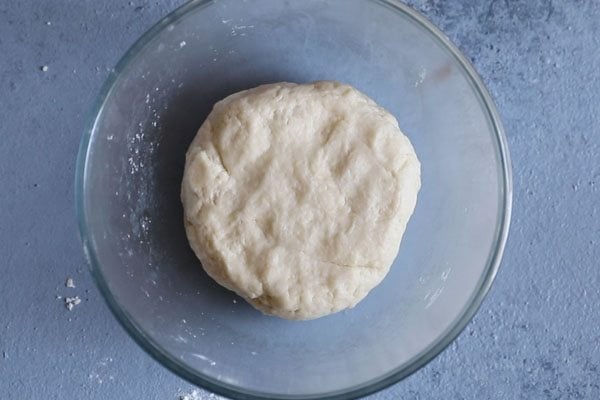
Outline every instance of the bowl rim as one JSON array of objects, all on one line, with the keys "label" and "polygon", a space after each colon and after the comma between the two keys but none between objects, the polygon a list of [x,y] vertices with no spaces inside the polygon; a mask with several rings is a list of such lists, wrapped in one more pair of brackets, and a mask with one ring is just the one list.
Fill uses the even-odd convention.
[{"label": "bowl rim", "polygon": [[502,182],[499,213],[495,234],[496,244],[489,254],[486,268],[482,274],[469,300],[453,322],[435,341],[403,366],[397,368],[380,377],[346,389],[315,395],[293,395],[265,393],[246,389],[214,379],[188,367],[167,352],[149,336],[143,330],[113,296],[101,271],[91,239],[85,208],[86,170],[92,136],[107,99],[110,95],[121,73],[146,45],[167,27],[192,11],[196,11],[214,4],[217,0],[192,0],[167,15],[147,31],[133,44],[110,72],[89,113],[78,151],[75,174],[75,200],[79,231],[85,256],[94,279],[107,304],[119,322],[139,346],[165,367],[191,383],[221,395],[236,399],[253,400],[283,400],[320,399],[337,400],[367,396],[397,383],[417,371],[436,357],[453,342],[471,320],[480,307],[492,284],[498,271],[508,236],[512,210],[512,171],[507,141],[500,117],[490,94],[473,66],[443,32],[416,10],[398,0],[368,0],[386,7],[393,11],[407,16],[427,31],[444,47],[448,50],[465,72],[487,113],[495,133],[496,148],[502,169]]}]

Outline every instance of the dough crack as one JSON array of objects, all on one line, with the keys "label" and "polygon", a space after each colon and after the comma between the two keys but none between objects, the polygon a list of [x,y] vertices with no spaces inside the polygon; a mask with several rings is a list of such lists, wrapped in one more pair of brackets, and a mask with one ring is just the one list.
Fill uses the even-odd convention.
[{"label": "dough crack", "polygon": [[229,177],[231,177],[231,174],[224,162],[223,157],[218,147],[213,145],[214,150],[215,148],[215,153],[216,153],[220,164]]}]

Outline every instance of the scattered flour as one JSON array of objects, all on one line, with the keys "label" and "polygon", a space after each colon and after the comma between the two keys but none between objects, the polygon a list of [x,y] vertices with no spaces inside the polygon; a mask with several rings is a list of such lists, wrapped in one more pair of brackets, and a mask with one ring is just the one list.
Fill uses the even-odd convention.
[{"label": "scattered flour", "polygon": [[179,397],[180,400],[201,400],[201,398],[199,396],[199,391],[195,389],[190,392],[185,394],[181,394]]},{"label": "scattered flour", "polygon": [[421,72],[420,70],[418,78],[416,81],[414,85],[415,87],[416,88],[422,85],[425,81],[427,77],[427,70],[425,69],[421,69]]},{"label": "scattered flour", "polygon": [[196,400],[217,399],[223,399],[223,398],[212,393],[202,394],[199,390],[195,389],[193,389],[193,390],[187,393],[183,393],[179,394],[178,400]]},{"label": "scattered flour", "polygon": [[66,297],[65,300],[65,306],[70,312],[77,304],[78,306],[81,302],[81,299],[77,296],[73,297]]}]

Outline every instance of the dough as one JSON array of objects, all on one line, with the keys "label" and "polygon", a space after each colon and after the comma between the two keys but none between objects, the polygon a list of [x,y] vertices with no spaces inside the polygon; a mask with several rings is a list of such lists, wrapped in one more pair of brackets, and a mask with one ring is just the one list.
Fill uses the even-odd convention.
[{"label": "dough", "polygon": [[385,277],[398,251],[403,232],[413,211],[420,186],[420,164],[408,139],[402,134],[394,117],[366,96],[350,86],[336,82],[323,81],[307,84],[280,83],[261,86],[234,94],[217,103],[188,149],[181,194],[185,212],[185,227],[190,244],[208,274],[220,284],[237,293],[262,312],[288,319],[313,319],[354,306]]}]

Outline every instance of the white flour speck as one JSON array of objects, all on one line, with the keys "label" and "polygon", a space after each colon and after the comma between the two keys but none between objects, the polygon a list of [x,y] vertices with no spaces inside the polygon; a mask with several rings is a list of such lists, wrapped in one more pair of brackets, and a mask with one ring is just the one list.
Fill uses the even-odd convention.
[{"label": "white flour speck", "polygon": [[451,268],[449,268],[444,271],[443,271],[441,275],[441,279],[442,281],[446,281],[447,280],[449,275],[451,271]]},{"label": "white flour speck", "polygon": [[442,285],[441,287],[439,287],[434,291],[428,291],[428,292],[423,299],[427,301],[427,303],[425,307],[426,309],[432,306],[441,294],[444,288]]},{"label": "white flour speck", "polygon": [[209,363],[211,367],[216,365],[216,362],[205,356],[200,354],[193,353],[192,356],[193,356]]},{"label": "white flour speck", "polygon": [[234,25],[231,29],[230,35],[233,36],[235,36],[239,34],[240,36],[244,36],[247,34],[245,33],[238,33],[238,31],[241,31],[254,28],[254,25]]},{"label": "white flour speck", "polygon": [[40,68],[42,72],[47,72],[49,68],[47,65],[44,65]]},{"label": "white flour speck", "polygon": [[187,45],[186,41],[182,41],[179,43],[179,47],[182,48]]},{"label": "white flour speck", "polygon": [[75,288],[74,280],[73,279],[69,277],[70,278],[67,278],[65,282],[65,286],[68,288]]},{"label": "white flour speck", "polygon": [[81,299],[77,296],[73,297],[66,297],[65,300],[65,307],[70,311],[77,305],[81,303]]},{"label": "white flour speck", "polygon": [[420,86],[423,84],[427,76],[427,72],[424,68],[420,70],[418,78],[414,85],[415,89],[416,88]]},{"label": "white flour speck", "polygon": [[89,380],[95,380],[98,384],[102,384],[103,382],[103,381],[99,374],[94,372],[88,375],[88,377]]},{"label": "white flour speck", "polygon": [[179,400],[201,400],[201,398],[199,396],[199,391],[195,389],[191,391],[192,392],[181,394],[179,396]]}]

